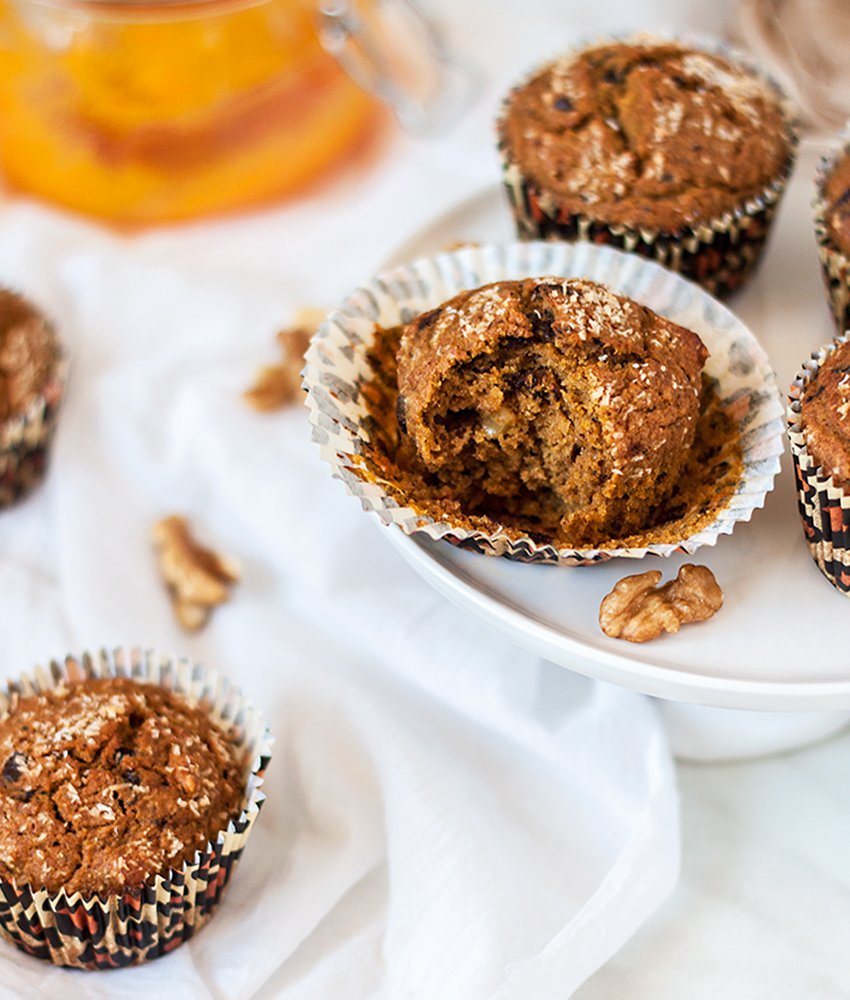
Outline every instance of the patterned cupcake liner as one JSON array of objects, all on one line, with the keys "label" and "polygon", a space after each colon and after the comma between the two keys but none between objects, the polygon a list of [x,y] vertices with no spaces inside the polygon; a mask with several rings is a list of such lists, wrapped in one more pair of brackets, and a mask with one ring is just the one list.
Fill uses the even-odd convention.
[{"label": "patterned cupcake liner", "polygon": [[12,698],[37,694],[66,683],[101,677],[119,677],[160,685],[208,711],[217,723],[238,733],[238,745],[251,759],[242,811],[191,860],[155,876],[138,889],[103,897],[50,892],[34,886],[0,879],[0,934],[28,954],[65,966],[91,970],[110,969],[136,964],[166,954],[191,938],[212,916],[236,865],[265,798],[261,789],[273,742],[263,719],[230,683],[192,661],[134,647],[64,658],[8,684],[7,691],[0,693],[0,713],[7,711]]},{"label": "patterned cupcake liner", "polygon": [[[701,38],[641,34],[636,35],[608,36],[584,43],[570,50],[576,57],[588,48],[614,43],[653,44],[673,41],[720,56],[759,78],[776,94],[786,125],[789,154],[779,174],[761,192],[706,222],[672,231],[599,221],[592,214],[571,212],[561,206],[556,196],[545,191],[524,175],[519,165],[511,159],[502,135],[501,125],[510,97],[505,100],[497,126],[503,169],[503,181],[521,239],[583,240],[607,245],[648,258],[699,283],[713,295],[723,298],[742,287],[757,265],[773,218],[793,168],[798,142],[797,126],[790,103],[778,83],[738,52],[722,43]],[[538,66],[513,89],[519,89],[543,67]]]},{"label": "patterned cupcake liner", "polygon": [[850,596],[850,494],[834,482],[832,477],[809,453],[801,426],[801,400],[806,387],[817,375],[820,367],[839,345],[850,339],[850,332],[838,338],[831,344],[816,351],[795,378],[790,390],[787,414],[788,426],[798,499],[798,507],[807,544],[812,557],[827,580],[845,596]]},{"label": "patterned cupcake liner", "polygon": [[[24,411],[13,415],[0,423],[0,508],[7,507],[25,496],[40,483],[46,471],[50,447],[57,423],[68,375],[68,365],[52,324],[43,317],[54,343],[58,358],[52,376]],[[40,313],[34,305],[25,300],[32,309]]]},{"label": "patterned cupcake liner", "polygon": [[827,210],[825,188],[828,177],[837,162],[850,148],[850,127],[841,134],[835,148],[820,160],[815,177],[815,197],[813,202],[815,234],[823,278],[830,307],[840,333],[850,328],[850,259],[836,244],[829,234],[826,219]]},{"label": "patterned cupcake liner", "polygon": [[[678,552],[692,553],[702,545],[711,545],[762,506],[778,472],[783,438],[782,405],[767,358],[751,333],[728,309],[692,283],[642,258],[588,243],[531,242],[472,247],[425,258],[385,273],[353,293],[320,327],[307,353],[304,379],[314,438],[334,474],[366,509],[407,534],[419,533],[481,553],[525,562],[573,565],[596,563],[617,556],[637,558],[650,554],[665,556]],[[738,420],[744,469],[734,494],[712,522],[681,541],[633,547],[559,548],[508,529],[485,532],[435,519],[398,500],[399,488],[367,467],[363,457],[373,438],[373,420],[364,401],[363,387],[374,375],[368,355],[377,329],[403,324],[461,291],[494,281],[544,275],[587,278],[603,283],[700,334],[711,353],[705,372],[715,380],[722,406]]]}]

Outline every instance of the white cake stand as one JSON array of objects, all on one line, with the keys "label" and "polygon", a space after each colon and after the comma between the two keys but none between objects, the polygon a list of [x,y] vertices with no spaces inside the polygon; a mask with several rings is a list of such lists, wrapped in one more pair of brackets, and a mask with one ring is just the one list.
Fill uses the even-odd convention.
[{"label": "white cake stand", "polygon": [[[703,548],[693,557],[677,556],[651,565],[673,575],[684,560],[708,564],[724,588],[725,606],[715,619],[641,646],[605,638],[597,624],[599,602],[620,577],[646,568],[624,560],[578,569],[526,565],[458,550],[450,545],[386,528],[386,535],[413,567],[442,594],[514,643],[571,670],[657,697],[676,754],[693,759],[724,759],[787,750],[824,737],[850,723],[850,603],[823,579],[805,549],[798,513],[788,457],[764,509],[712,548]],[[783,388],[809,353],[832,337],[833,329],[823,294],[809,210],[817,147],[805,144],[761,268],[750,286],[729,303],[765,346]],[[395,252],[390,264],[435,252],[456,241],[503,241],[513,237],[511,220],[500,189],[494,186],[428,226]]]}]

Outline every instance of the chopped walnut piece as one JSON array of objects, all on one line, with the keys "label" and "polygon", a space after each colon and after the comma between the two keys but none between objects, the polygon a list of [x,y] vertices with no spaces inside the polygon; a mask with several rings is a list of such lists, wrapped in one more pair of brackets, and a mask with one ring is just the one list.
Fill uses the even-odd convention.
[{"label": "chopped walnut piece", "polygon": [[634,642],[642,642],[658,637],[663,632],[676,633],[682,624],[707,620],[719,610],[723,602],[722,592],[711,570],[704,566],[686,564],[681,567],[675,579],[658,588],[663,573],[656,570],[626,577],[618,582],[613,589],[602,601],[599,613],[599,622],[603,632],[608,636]]},{"label": "chopped walnut piece", "polygon": [[229,587],[238,581],[238,574],[233,564],[216,553],[199,545],[191,535],[186,521],[183,517],[172,515],[157,522],[153,530],[153,539],[159,553],[160,572],[169,589],[177,618],[182,627],[193,632],[203,627],[213,607],[229,600]]},{"label": "chopped walnut piece", "polygon": [[265,412],[280,409],[293,403],[298,399],[301,385],[300,377],[304,362],[304,355],[313,334],[325,317],[324,311],[313,309],[302,309],[297,312],[293,319],[293,326],[278,331],[277,338],[283,357],[279,363],[261,368],[258,372],[254,385],[243,394],[246,401],[257,410]]}]

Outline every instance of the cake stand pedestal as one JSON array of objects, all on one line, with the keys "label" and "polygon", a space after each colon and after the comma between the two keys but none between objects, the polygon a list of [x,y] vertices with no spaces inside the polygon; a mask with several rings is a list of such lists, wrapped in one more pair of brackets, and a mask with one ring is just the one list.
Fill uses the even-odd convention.
[{"label": "cake stand pedestal", "polygon": [[[604,637],[597,624],[599,602],[619,578],[649,568],[620,560],[577,570],[525,565],[463,552],[450,545],[404,535],[399,529],[381,529],[407,560],[440,592],[514,643],[568,669],[655,697],[677,756],[697,760],[718,760],[757,756],[795,749],[834,734],[850,722],[850,602],[825,581],[810,558],[802,535],[790,462],[785,458],[774,490],[749,524],[738,524],[734,533],[692,556],[652,562],[668,580],[685,560],[709,564],[724,591],[724,607],[713,620],[639,647]],[[770,235],[765,258],[753,280],[726,304],[747,324],[765,348],[782,387],[787,386],[809,353],[831,339],[835,331],[825,299],[811,223],[811,179],[824,144],[807,139],[800,147],[797,165]],[[395,264],[437,251],[456,241],[500,241],[512,238],[514,230],[502,191],[495,185],[459,205],[412,236],[386,263]]]},{"label": "cake stand pedestal", "polygon": [[749,758],[794,750],[835,735],[850,724],[850,712],[766,712],[712,707],[655,699],[667,732],[670,749],[678,759],[704,762]]}]

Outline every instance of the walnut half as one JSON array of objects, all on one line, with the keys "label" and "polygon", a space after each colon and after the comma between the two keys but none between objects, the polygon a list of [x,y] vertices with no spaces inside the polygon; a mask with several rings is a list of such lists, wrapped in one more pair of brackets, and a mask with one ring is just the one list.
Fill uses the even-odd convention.
[{"label": "walnut half", "polygon": [[599,622],[603,632],[608,636],[634,642],[644,642],[657,637],[663,632],[676,633],[682,624],[707,620],[719,610],[723,602],[722,592],[711,570],[704,566],[686,564],[681,567],[675,579],[658,588],[662,573],[656,569],[621,579],[602,601],[599,613]]},{"label": "walnut half", "polygon": [[156,522],[153,531],[154,543],[158,550],[160,572],[169,589],[176,616],[181,626],[189,631],[199,630],[206,623],[212,608],[229,600],[229,587],[238,581],[238,574],[234,565],[214,552],[199,545],[191,535],[187,521],[181,516],[173,515]]}]

